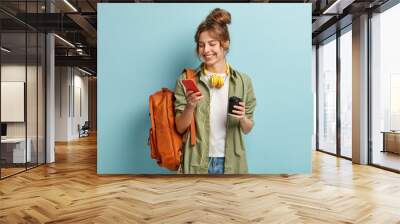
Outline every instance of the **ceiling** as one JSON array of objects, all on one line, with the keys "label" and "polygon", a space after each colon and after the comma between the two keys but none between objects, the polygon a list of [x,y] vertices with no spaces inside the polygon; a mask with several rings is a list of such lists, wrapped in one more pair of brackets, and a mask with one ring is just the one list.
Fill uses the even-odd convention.
[{"label": "ceiling", "polygon": [[[24,46],[25,40],[20,33],[24,33],[26,28],[30,31],[47,32],[55,32],[60,38],[55,38],[56,52],[56,65],[61,65],[80,66],[85,67],[95,72],[96,68],[97,46],[97,3],[103,2],[116,3],[157,2],[161,3],[174,2],[188,2],[190,1],[153,0],[52,0],[47,0],[47,8],[45,0],[0,0],[0,19],[2,32],[7,34],[2,37],[8,39],[1,42],[8,41],[9,45],[16,49],[25,50],[17,46]],[[345,26],[351,23],[352,17],[368,10],[373,10],[389,0],[268,0],[264,1],[258,0],[245,1],[241,0],[223,0],[217,2],[249,2],[288,3],[312,3],[312,35],[314,44],[318,43],[336,32],[337,27]],[[35,46],[33,43],[28,45],[27,51],[30,52]],[[196,0],[191,2],[216,2],[214,1]],[[72,44],[67,43],[61,39],[65,40]]]}]

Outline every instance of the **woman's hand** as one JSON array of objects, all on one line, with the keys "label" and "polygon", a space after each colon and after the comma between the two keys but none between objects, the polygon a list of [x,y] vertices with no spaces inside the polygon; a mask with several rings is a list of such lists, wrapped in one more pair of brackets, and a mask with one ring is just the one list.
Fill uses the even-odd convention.
[{"label": "woman's hand", "polygon": [[234,105],[234,110],[232,110],[232,116],[240,120],[240,121],[244,119],[245,117],[245,103],[243,102],[239,102],[239,105]]},{"label": "woman's hand", "polygon": [[246,134],[250,132],[253,126],[253,122],[251,120],[246,118],[245,113],[245,103],[243,102],[239,102],[239,105],[235,105],[231,115],[232,116],[238,119],[239,119],[239,121],[242,131]]},{"label": "woman's hand", "polygon": [[193,115],[194,110],[198,103],[203,97],[203,96],[200,92],[196,92],[188,91],[186,94],[186,98],[187,102],[186,106],[181,115],[175,117],[175,121],[177,130],[180,134],[183,134],[188,128],[190,126]]},{"label": "woman's hand", "polygon": [[189,91],[186,93],[187,105],[188,106],[192,109],[194,109],[197,105],[199,101],[203,98],[203,94],[202,96],[201,92],[195,92]]}]

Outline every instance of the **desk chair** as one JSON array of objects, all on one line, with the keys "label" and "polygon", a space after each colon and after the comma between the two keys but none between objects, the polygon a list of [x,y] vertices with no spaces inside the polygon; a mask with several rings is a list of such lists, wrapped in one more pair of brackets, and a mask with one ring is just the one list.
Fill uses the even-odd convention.
[{"label": "desk chair", "polygon": [[79,123],[78,126],[79,138],[82,137],[86,137],[90,134],[88,132],[90,128],[89,121],[85,121],[84,125],[80,127]]}]

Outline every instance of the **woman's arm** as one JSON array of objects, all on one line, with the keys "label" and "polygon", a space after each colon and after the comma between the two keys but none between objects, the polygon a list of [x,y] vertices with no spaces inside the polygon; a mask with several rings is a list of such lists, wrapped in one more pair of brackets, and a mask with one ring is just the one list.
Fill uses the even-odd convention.
[{"label": "woman's arm", "polygon": [[253,122],[245,116],[240,120],[240,125],[242,129],[242,131],[246,134],[247,134],[252,130],[253,126]]},{"label": "woman's arm", "polygon": [[185,107],[185,108],[181,114],[175,117],[175,121],[177,130],[180,134],[183,134],[188,128],[190,126],[193,115],[193,111],[194,112],[198,102],[204,97],[198,92],[199,93],[194,93],[190,91],[186,93],[187,103]]},{"label": "woman's arm", "polygon": [[247,78],[246,81],[247,90],[246,93],[247,97],[246,98],[246,102],[241,102],[240,101],[239,106],[235,106],[233,112],[237,115],[232,115],[238,118],[240,122],[240,126],[243,132],[246,134],[250,132],[254,126],[254,122],[253,120],[255,107],[256,105],[256,100],[252,83],[250,78]]}]

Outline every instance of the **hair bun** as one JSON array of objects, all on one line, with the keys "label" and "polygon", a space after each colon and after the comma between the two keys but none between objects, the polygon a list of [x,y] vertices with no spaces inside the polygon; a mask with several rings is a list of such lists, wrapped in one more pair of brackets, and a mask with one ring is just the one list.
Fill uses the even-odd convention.
[{"label": "hair bun", "polygon": [[229,12],[223,9],[217,8],[216,8],[207,16],[206,20],[210,21],[211,20],[216,22],[221,25],[227,25],[231,23],[231,16]]}]

